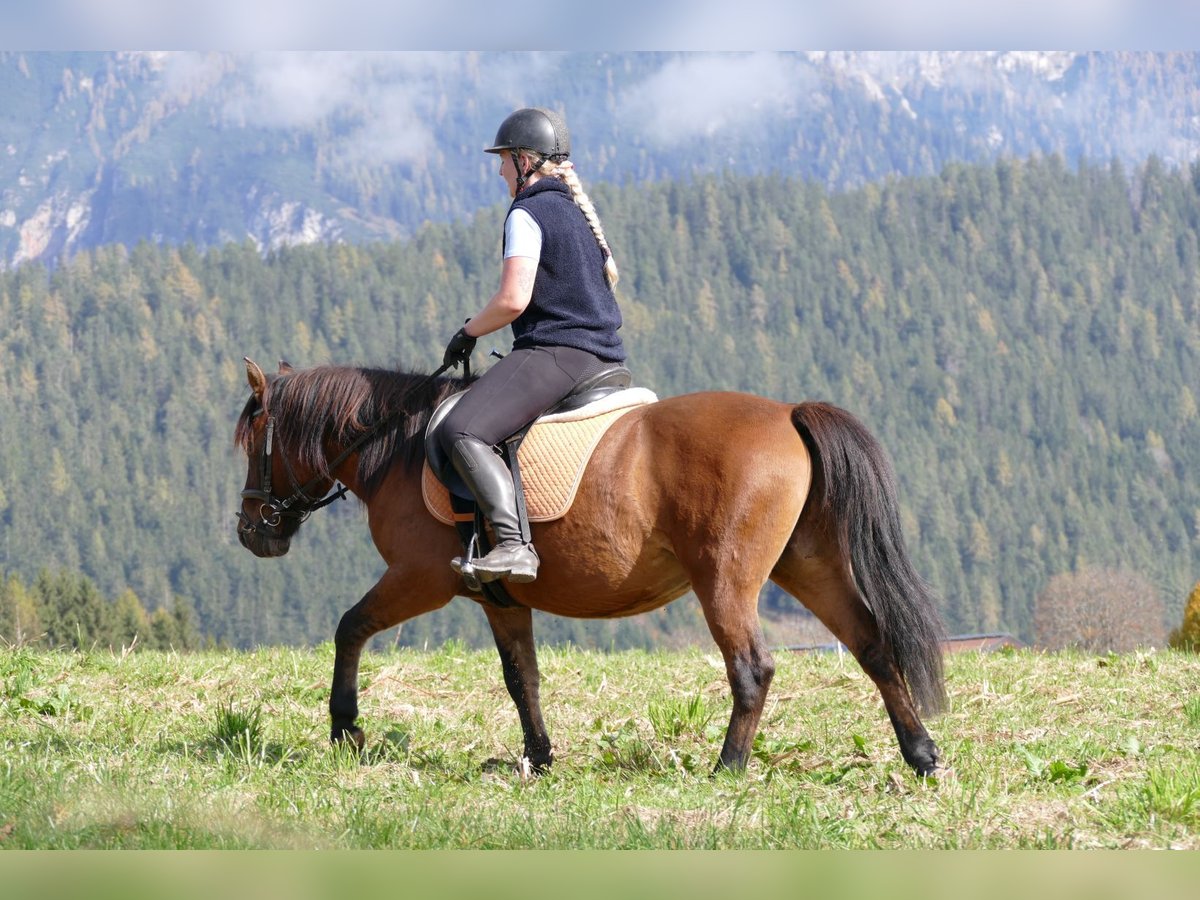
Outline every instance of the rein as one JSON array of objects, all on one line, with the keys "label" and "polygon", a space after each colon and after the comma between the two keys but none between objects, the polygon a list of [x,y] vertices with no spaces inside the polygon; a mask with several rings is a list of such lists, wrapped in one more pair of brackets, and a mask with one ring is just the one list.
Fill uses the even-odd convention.
[{"label": "rein", "polygon": [[[268,529],[277,529],[285,517],[304,522],[311,513],[344,498],[349,489],[344,485],[337,484],[337,488],[323,498],[312,497],[310,492],[328,478],[319,474],[300,486],[286,454],[280,454],[293,493],[283,499],[276,498],[272,491],[272,458],[276,424],[275,416],[269,416],[263,453],[260,460],[260,488],[240,491],[240,498],[263,501],[259,511],[260,521],[255,523],[240,508],[237,512],[240,533],[257,532],[267,537],[274,537]],[[404,413],[402,402],[393,413],[377,421],[342,450],[327,466],[328,470],[333,471]],[[406,396],[431,383],[455,363],[446,363],[412,387]],[[464,374],[469,378],[470,373],[469,362],[464,361]]]}]

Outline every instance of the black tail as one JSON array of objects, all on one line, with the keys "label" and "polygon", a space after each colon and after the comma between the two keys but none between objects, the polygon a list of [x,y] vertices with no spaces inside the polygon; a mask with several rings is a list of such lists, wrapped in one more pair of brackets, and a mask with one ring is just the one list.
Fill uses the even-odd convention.
[{"label": "black tail", "polygon": [[899,519],[895,479],[891,464],[879,443],[853,415],[830,404],[809,402],[796,406],[792,419],[814,461],[814,487],[823,482],[823,496],[809,498],[821,503],[836,526],[843,556],[849,559],[859,592],[876,619],[882,637],[920,712],[940,712],[945,702],[941,646],[945,633],[930,587],[914,569],[904,543]]}]

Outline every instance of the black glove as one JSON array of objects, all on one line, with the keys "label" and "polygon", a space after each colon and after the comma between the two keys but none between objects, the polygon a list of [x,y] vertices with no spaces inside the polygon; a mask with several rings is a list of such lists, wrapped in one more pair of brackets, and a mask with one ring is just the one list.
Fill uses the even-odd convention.
[{"label": "black glove", "polygon": [[466,364],[476,344],[476,338],[467,334],[461,327],[448,342],[443,358],[443,366]]}]

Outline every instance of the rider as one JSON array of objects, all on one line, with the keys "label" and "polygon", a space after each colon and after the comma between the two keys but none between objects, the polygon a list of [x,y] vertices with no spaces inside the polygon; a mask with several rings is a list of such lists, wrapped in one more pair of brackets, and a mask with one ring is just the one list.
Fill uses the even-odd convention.
[{"label": "rider", "polygon": [[[625,361],[624,345],[617,333],[622,320],[613,291],[619,275],[598,217],[569,160],[570,140],[566,123],[556,112],[542,108],[524,108],[511,113],[500,125],[493,145],[484,151],[500,156],[500,172],[513,199],[504,224],[503,259],[499,290],[449,341],[443,358],[446,364],[466,362],[479,338],[511,324],[514,336],[513,350],[476,381],[448,415],[438,432],[440,442],[495,532],[495,547],[472,565],[483,582],[505,577],[514,582],[534,581],[540,560],[531,543],[522,540],[512,476],[494,447],[570,393],[576,385],[601,370]],[[450,564],[461,572],[462,557]]]}]

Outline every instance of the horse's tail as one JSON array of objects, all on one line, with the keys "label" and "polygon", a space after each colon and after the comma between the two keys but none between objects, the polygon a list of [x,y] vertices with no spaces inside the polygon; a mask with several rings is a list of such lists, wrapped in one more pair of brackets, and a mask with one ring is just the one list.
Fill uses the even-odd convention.
[{"label": "horse's tail", "polygon": [[814,494],[808,501],[822,503],[827,521],[834,524],[842,556],[850,560],[853,576],[863,601],[874,615],[884,643],[920,711],[932,713],[942,710],[945,700],[942,659],[943,626],[930,587],[914,568],[905,547],[899,517],[895,477],[885,452],[868,430],[851,414],[830,404],[812,402],[796,405],[791,416],[814,461]]}]

